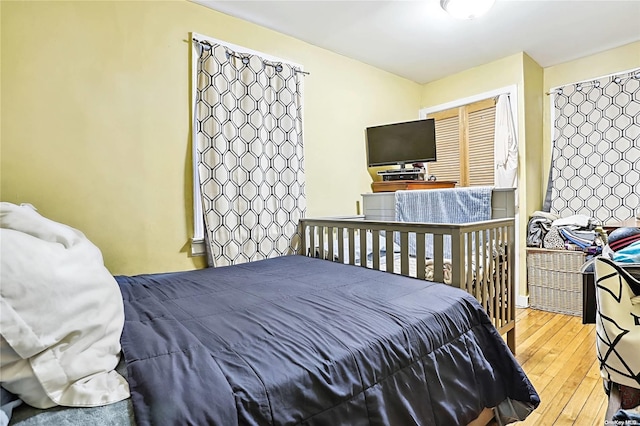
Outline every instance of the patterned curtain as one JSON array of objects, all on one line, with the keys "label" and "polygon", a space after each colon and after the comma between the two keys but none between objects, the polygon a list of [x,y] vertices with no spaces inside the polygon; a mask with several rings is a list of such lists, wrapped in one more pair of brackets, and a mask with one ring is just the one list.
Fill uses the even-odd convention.
[{"label": "patterned curtain", "polygon": [[223,45],[195,42],[200,49],[197,71],[197,93],[195,115],[197,130],[198,171],[201,189],[209,265],[217,266],[241,263],[288,254],[295,250],[292,246],[299,219],[303,217],[306,209],[302,128],[302,76],[300,71],[288,64],[269,62],[256,55],[233,52]]},{"label": "patterned curtain", "polygon": [[564,217],[575,214],[582,214],[596,218],[603,222],[625,220],[633,217],[636,209],[640,207],[640,69],[590,81],[564,86],[554,91],[555,115],[552,160],[545,209]]}]

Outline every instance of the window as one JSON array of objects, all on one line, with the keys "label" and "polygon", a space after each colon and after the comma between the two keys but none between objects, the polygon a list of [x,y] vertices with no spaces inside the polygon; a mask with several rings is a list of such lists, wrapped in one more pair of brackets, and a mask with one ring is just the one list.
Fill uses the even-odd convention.
[{"label": "window", "polygon": [[435,118],[436,129],[437,155],[438,161],[427,164],[429,175],[435,175],[438,180],[450,180],[458,182],[458,186],[494,185],[494,153],[495,99],[491,98],[458,107],[428,114],[427,118]]}]

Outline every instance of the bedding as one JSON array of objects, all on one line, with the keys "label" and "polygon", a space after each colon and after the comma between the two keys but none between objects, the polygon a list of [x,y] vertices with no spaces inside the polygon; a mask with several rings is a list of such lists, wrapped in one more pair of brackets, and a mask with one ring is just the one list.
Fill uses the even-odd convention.
[{"label": "bedding", "polygon": [[[40,409],[32,407],[26,404],[22,404],[15,408],[10,416],[9,426],[87,426],[91,425],[100,426],[135,426],[134,414],[131,399],[127,399],[111,404],[94,407],[70,407],[58,406],[47,409]],[[127,377],[126,366],[122,357],[115,370],[126,379]],[[0,425],[7,425],[0,422]]]},{"label": "bedding", "polygon": [[[57,403],[85,405],[81,408],[56,407],[40,410],[18,402],[3,392],[2,423],[10,416],[12,425],[120,425],[137,424],[280,424],[395,424],[467,424],[486,407],[495,407],[502,423],[526,417],[540,402],[536,393],[478,302],[461,290],[416,279],[299,256],[291,256],[234,266],[196,271],[113,278],[104,267],[100,252],[81,232],[39,216],[32,208],[2,204],[2,338],[0,342],[3,390],[28,389]],[[111,367],[118,358],[121,345],[126,363],[128,382]],[[42,354],[54,372],[64,371],[66,385],[37,362]],[[44,342],[52,345],[26,359],[25,353],[42,347]],[[115,393],[103,392],[99,385],[112,383]],[[30,391],[19,395],[34,406]],[[51,390],[51,382],[41,378],[55,377],[54,384],[63,388]],[[89,367],[96,371],[76,380]],[[125,399],[131,385],[131,399]],[[97,394],[99,402],[89,402]]]},{"label": "bedding", "polygon": [[538,395],[478,302],[465,292],[445,285],[302,256],[286,256],[244,264],[196,271],[116,278],[123,294],[126,320],[121,342],[127,364],[136,421],[140,426],[154,424],[328,424],[335,425],[382,424],[467,424],[486,407],[517,407],[527,414],[539,404]]},{"label": "bedding", "polygon": [[[451,261],[447,259],[443,263],[443,282],[447,284],[451,284],[452,272],[452,268]],[[434,271],[434,263],[433,259],[425,259],[425,279],[428,281],[433,281]],[[397,274],[401,274],[401,254],[398,252],[394,252],[393,259],[393,270],[389,271]],[[411,256],[409,258],[409,265],[408,276],[417,277],[417,262],[415,257]],[[386,253],[381,251],[380,256],[379,271],[386,271]],[[367,268],[373,269],[372,252],[367,253]],[[360,266],[361,263],[356,250],[356,256],[355,265]],[[345,253],[344,258],[344,263],[347,264],[349,260],[348,253]],[[325,257],[328,257],[328,251],[325,249]],[[334,255],[334,261],[338,261],[338,257]],[[473,275],[475,280],[475,269]]]},{"label": "bedding", "polygon": [[[371,263],[374,255],[373,248],[373,236],[371,232],[367,230],[366,237],[366,248],[365,252],[367,261]],[[378,233],[378,244],[379,250],[376,256],[383,257],[386,255],[386,235],[384,231]],[[349,237],[346,231],[343,235],[343,263],[349,263]],[[359,265],[362,258],[361,253],[360,240],[359,236],[354,239],[354,263]],[[333,251],[335,260],[338,260],[338,255],[340,252],[338,238],[333,238]],[[393,242],[393,252],[395,256],[400,254],[400,247],[397,243]],[[325,258],[328,258],[329,248],[329,242],[325,240],[324,245]],[[318,247],[316,245],[316,252],[318,251]]]},{"label": "bedding", "polygon": [[[386,271],[386,244],[385,231],[379,232],[379,249],[378,256],[380,259],[379,266],[379,270]],[[401,247],[395,242],[393,242],[393,270],[389,271],[397,274],[401,274]],[[373,262],[372,235],[370,231],[367,231],[366,240],[367,247],[366,252],[366,267],[372,269],[374,264]],[[443,259],[443,282],[446,284],[452,284],[452,265],[450,259]],[[425,279],[432,282],[434,275],[434,259],[427,258],[425,261]],[[362,258],[360,254],[361,250],[359,236],[353,240],[354,246],[354,265],[361,265]],[[408,276],[417,277],[417,262],[415,256],[411,255],[408,257],[409,265]],[[343,244],[343,263],[349,263],[349,242],[348,235],[345,233]],[[502,246],[493,246],[493,258],[495,259],[505,255],[505,248]],[[333,245],[334,261],[340,261],[338,256],[339,250],[338,241],[334,238]],[[475,260],[472,256],[471,264],[473,281],[477,278],[476,271]],[[329,244],[326,240],[324,243],[324,258],[329,259]],[[316,257],[319,257],[318,247],[316,245]],[[479,267],[480,275],[482,275],[482,267]],[[475,253],[475,247],[473,247],[472,253]],[[429,251],[428,247],[425,252]],[[466,269],[464,273],[466,276]]]},{"label": "bedding", "polygon": [[2,387],[34,407],[46,408],[58,405],[87,407],[112,403],[125,399],[129,394],[127,381],[114,370],[118,362],[120,349],[120,336],[124,322],[124,309],[119,289],[113,277],[104,266],[100,250],[79,231],[41,216],[29,205],[18,206],[4,201],[0,206],[1,263],[0,268],[0,372]]}]

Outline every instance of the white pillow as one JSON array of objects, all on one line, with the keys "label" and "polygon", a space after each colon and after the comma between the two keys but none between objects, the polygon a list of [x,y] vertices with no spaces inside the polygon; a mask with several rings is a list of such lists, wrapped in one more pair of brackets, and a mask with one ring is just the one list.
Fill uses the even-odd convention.
[{"label": "white pillow", "polygon": [[122,297],[116,282],[104,265],[101,253],[80,231],[45,218],[29,207],[3,202],[0,206],[0,331],[2,337],[2,358],[0,362],[0,378],[3,387],[35,407],[46,408],[56,404],[67,406],[97,406],[116,402],[129,397],[128,383],[114,369],[119,361],[120,339],[124,323],[124,311]]}]

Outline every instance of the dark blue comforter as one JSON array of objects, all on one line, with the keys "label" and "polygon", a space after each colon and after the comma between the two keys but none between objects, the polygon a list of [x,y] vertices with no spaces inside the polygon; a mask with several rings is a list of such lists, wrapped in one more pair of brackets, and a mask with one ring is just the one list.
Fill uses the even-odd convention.
[{"label": "dark blue comforter", "polygon": [[300,256],[288,256],[240,265],[187,272],[117,278],[124,298],[126,321],[121,341],[127,364],[137,425],[286,425],[293,424],[326,425],[449,425],[469,423],[486,407],[493,407],[508,398],[528,404],[532,409],[540,403],[537,394],[479,304],[470,295],[451,287],[377,271]]}]

